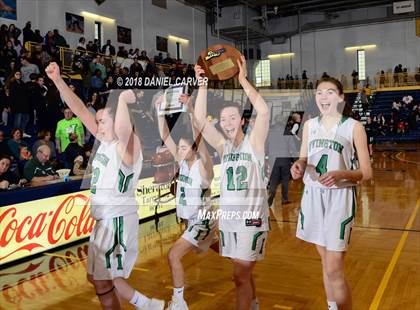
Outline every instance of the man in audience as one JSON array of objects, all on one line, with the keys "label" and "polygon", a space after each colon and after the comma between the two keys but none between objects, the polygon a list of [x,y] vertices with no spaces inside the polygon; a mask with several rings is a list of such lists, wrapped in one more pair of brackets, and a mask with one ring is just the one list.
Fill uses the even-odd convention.
[{"label": "man in audience", "polygon": [[50,156],[50,149],[48,145],[41,145],[37,150],[35,156],[26,163],[24,169],[24,176],[26,180],[34,182],[42,182],[57,179],[59,178],[52,165],[49,160]]},{"label": "man in audience", "polygon": [[154,56],[154,59],[155,63],[163,63],[163,56],[161,52],[158,52],[160,53],[156,56]]},{"label": "man in audience", "polygon": [[84,156],[84,148],[79,145],[78,142],[78,137],[76,133],[71,133],[70,132],[69,137],[70,142],[66,148],[65,153],[65,160],[70,167],[73,166],[74,160],[79,156]]},{"label": "man in audience", "polygon": [[105,55],[114,56],[116,55],[115,48],[115,47],[111,45],[111,41],[112,40],[108,39],[106,44],[102,47],[101,52],[101,53]]},{"label": "man in audience", "polygon": [[163,64],[167,64],[171,65],[175,63],[175,61],[170,57],[170,53],[167,53],[167,55],[165,59],[163,60]]},{"label": "man in audience", "polygon": [[30,63],[28,59],[27,58],[22,56],[20,59],[22,65],[20,70],[22,75],[21,78],[24,83],[28,82],[31,80],[30,77],[31,74],[36,73],[34,74],[39,74],[39,67],[34,64]]},{"label": "man in audience", "polygon": [[84,129],[82,124],[79,118],[73,116],[73,112],[67,106],[64,110],[64,118],[57,123],[57,127],[55,135],[56,139],[56,147],[59,154],[65,151],[70,142],[69,135],[71,133],[76,133],[78,137],[78,142],[80,146],[83,146],[84,136]]},{"label": "man in audience", "polygon": [[141,75],[143,71],[143,68],[141,64],[139,62],[137,56],[135,59],[134,57],[134,61],[133,63],[130,67],[130,75],[133,76],[134,76],[136,71],[140,73]]},{"label": "man in audience", "polygon": [[66,47],[68,46],[66,41],[64,37],[61,35],[57,29],[54,29],[53,31],[54,37],[53,35],[54,41],[57,47]]}]

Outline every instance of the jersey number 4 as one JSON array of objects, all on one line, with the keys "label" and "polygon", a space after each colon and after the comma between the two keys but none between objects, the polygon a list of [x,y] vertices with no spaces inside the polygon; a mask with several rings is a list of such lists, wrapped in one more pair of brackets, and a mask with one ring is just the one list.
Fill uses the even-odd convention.
[{"label": "jersey number 4", "polygon": [[234,178],[234,171],[233,167],[229,167],[227,170],[227,177],[228,179],[227,190],[233,191],[236,190],[243,190],[248,189],[248,182],[244,181],[247,179],[247,170],[245,166],[238,166],[235,171],[236,177],[236,185],[235,187]]},{"label": "jersey number 4", "polygon": [[316,167],[315,168],[316,172],[322,175],[327,172],[327,168],[328,156],[327,154],[323,154],[320,159]]}]

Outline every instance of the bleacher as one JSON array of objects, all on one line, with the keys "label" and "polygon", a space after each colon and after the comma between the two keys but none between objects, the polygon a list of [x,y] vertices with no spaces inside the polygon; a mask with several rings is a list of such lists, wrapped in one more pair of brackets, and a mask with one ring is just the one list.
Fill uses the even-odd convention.
[{"label": "bleacher", "polygon": [[[390,118],[392,110],[392,104],[394,100],[401,101],[404,96],[409,95],[413,97],[415,102],[420,103],[420,89],[416,90],[386,91],[380,91],[376,92],[373,103],[371,107],[371,115],[375,116],[381,113],[386,117]],[[377,142],[416,142],[420,141],[420,129],[418,128],[415,130],[410,130],[409,132],[402,135],[398,134],[390,134],[390,133],[385,136],[378,136],[375,138]]]}]

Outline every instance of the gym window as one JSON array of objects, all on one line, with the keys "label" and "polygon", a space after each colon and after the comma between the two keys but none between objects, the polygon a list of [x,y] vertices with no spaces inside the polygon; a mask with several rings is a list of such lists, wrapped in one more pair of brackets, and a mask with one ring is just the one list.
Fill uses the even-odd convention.
[{"label": "gym window", "polygon": [[255,81],[256,87],[272,86],[271,85],[271,80],[270,65],[270,61],[268,58],[267,60],[263,60],[257,61],[257,63],[255,67]]},{"label": "gym window", "polygon": [[358,79],[361,80],[366,80],[366,76],[365,57],[365,50],[357,50],[357,65]]}]

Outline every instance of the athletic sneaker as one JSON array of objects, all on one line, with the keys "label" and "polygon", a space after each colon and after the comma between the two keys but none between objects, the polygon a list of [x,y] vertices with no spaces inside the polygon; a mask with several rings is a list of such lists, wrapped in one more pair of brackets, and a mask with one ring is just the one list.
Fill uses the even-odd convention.
[{"label": "athletic sneaker", "polygon": [[251,305],[251,309],[249,310],[259,310],[259,304],[258,299],[253,299]]},{"label": "athletic sneaker", "polygon": [[166,310],[188,310],[188,307],[186,302],[184,301],[186,300],[180,300],[174,296],[172,296],[172,301],[170,301]]},{"label": "athletic sneaker", "polygon": [[165,305],[165,302],[162,300],[160,300],[152,298],[146,305],[140,308],[137,309],[140,310],[163,310]]}]

